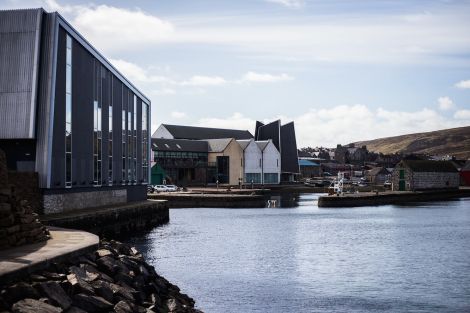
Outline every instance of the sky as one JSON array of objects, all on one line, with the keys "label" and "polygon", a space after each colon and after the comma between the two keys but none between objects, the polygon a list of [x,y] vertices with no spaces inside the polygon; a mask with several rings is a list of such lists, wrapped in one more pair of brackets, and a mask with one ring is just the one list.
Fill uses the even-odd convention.
[{"label": "sky", "polygon": [[255,121],[269,122],[280,118],[282,123],[295,122],[298,147],[315,146],[331,147],[356,141],[426,131],[470,125],[470,1],[460,0],[252,0],[248,1],[194,0],[81,1],[76,0],[0,0],[0,9],[43,7],[46,11],[57,11],[64,17],[123,74],[152,101],[152,131],[162,123],[211,127],[246,129],[254,133]]}]

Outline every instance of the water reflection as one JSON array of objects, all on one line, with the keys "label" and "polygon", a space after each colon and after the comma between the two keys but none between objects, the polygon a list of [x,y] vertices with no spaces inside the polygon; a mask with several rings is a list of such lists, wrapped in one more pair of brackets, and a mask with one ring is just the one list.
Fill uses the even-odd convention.
[{"label": "water reflection", "polygon": [[207,312],[429,312],[470,312],[470,199],[402,206],[385,206],[339,209],[319,209],[316,204],[318,194],[292,195],[288,202],[297,204],[287,209],[179,209],[170,211],[170,224],[131,239],[164,276],[181,287],[182,291],[194,297],[199,307]]}]

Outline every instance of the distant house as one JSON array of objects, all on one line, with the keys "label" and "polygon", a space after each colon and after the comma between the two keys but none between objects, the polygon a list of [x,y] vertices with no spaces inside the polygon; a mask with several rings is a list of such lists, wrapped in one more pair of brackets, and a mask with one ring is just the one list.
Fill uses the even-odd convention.
[{"label": "distant house", "polygon": [[302,178],[306,178],[319,177],[321,173],[321,168],[320,164],[317,163],[309,160],[303,159],[299,159],[299,163],[301,175]]},{"label": "distant house", "polygon": [[153,185],[165,183],[185,186],[190,185],[204,185],[207,183],[208,161],[208,143],[204,141],[189,140],[181,139],[168,139],[152,138],[152,159],[151,182]]},{"label": "distant house", "polygon": [[397,164],[392,175],[392,189],[399,191],[412,191],[438,189],[457,189],[459,186],[459,173],[453,164],[448,161],[413,160],[403,160]]},{"label": "distant house", "polygon": [[460,175],[464,185],[469,186],[470,186],[470,160],[467,160],[463,167],[462,167],[460,171]]},{"label": "distant house", "polygon": [[208,144],[209,149],[208,158],[209,165],[215,164],[214,171],[209,171],[208,176],[209,183],[215,183],[218,181],[219,184],[227,184],[235,186],[243,179],[244,170],[243,169],[243,149],[234,138],[223,138],[219,139],[213,139],[205,140]]},{"label": "distant house", "polygon": [[390,173],[386,168],[382,167],[376,167],[367,171],[365,176],[370,183],[377,185],[381,185],[385,183],[389,178],[390,177]]},{"label": "distant house", "polygon": [[280,162],[281,158],[279,152],[272,142],[271,140],[261,141],[256,141],[252,139],[248,140],[237,140],[237,141],[243,150],[243,159],[241,163],[243,166],[243,183],[248,184],[252,183],[255,184],[279,184],[280,176]]},{"label": "distant house", "polygon": [[237,140],[248,139],[252,139],[253,135],[249,131],[245,130],[227,129],[215,128],[201,127],[187,126],[177,125],[161,124],[153,134],[151,138],[179,139],[199,140],[210,139],[220,139],[233,138]]},{"label": "distant house", "polygon": [[261,150],[262,154],[262,164],[263,180],[263,184],[279,184],[280,180],[281,172],[281,155],[272,141],[273,140],[266,140],[262,141],[255,141]]}]

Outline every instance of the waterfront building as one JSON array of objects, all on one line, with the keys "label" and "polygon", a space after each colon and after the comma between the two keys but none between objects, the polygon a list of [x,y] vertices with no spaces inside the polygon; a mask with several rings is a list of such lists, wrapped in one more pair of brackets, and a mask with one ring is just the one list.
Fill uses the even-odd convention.
[{"label": "waterfront building", "polygon": [[299,159],[299,163],[301,176],[302,178],[306,178],[319,177],[321,174],[321,165],[313,161],[305,159]]},{"label": "waterfront building", "polygon": [[371,183],[375,185],[383,185],[386,181],[390,179],[391,175],[389,171],[384,167],[374,167],[373,169],[367,170],[365,176],[367,180]]},{"label": "waterfront building", "polygon": [[295,180],[295,175],[299,175],[300,171],[298,160],[298,154],[295,131],[294,122],[289,123],[281,126],[281,121],[277,120],[268,124],[264,124],[258,121],[256,122],[255,133],[255,141],[271,140],[281,155],[281,182],[291,182]]},{"label": "waterfront building", "polygon": [[243,167],[243,173],[244,171],[243,180],[244,183],[262,184],[263,180],[262,176],[263,172],[262,157],[263,159],[262,151],[257,143],[252,138],[247,140],[237,140],[237,142],[241,147],[243,151],[243,157],[241,163]]},{"label": "waterfront building", "polygon": [[179,186],[198,185],[205,185],[207,182],[208,170],[208,143],[204,141],[180,139],[168,139],[152,138],[152,162],[151,181],[152,185],[163,184],[174,184]]},{"label": "waterfront building", "polygon": [[256,144],[260,147],[262,154],[262,176],[264,185],[275,184],[279,184],[281,175],[281,155],[280,153],[272,141],[273,140],[266,140],[262,141],[256,141]]},{"label": "waterfront building", "polygon": [[459,188],[459,174],[456,168],[451,162],[447,161],[417,160],[403,160],[397,164],[392,174],[392,190],[405,191],[413,191],[439,189],[455,189]]},{"label": "waterfront building", "polygon": [[146,186],[149,180],[150,138],[148,133],[150,125],[150,100],[146,97],[58,13],[48,13],[42,9],[0,11],[0,148],[6,152],[9,170],[37,172],[45,213],[59,212],[88,207],[114,204],[146,199]]},{"label": "waterfront building", "polygon": [[233,138],[237,140],[248,139],[254,138],[250,132],[246,130],[226,129],[216,128],[200,127],[177,125],[161,124],[153,134],[151,138],[179,139],[199,140],[210,139],[220,139]]},{"label": "waterfront building", "polygon": [[460,171],[460,174],[463,185],[470,186],[470,160],[467,160],[465,164],[462,167]]},{"label": "waterfront building", "polygon": [[208,162],[211,164],[215,164],[215,170],[209,172],[209,183],[229,184],[230,185],[237,186],[243,179],[243,149],[234,138],[224,138],[220,139],[213,139],[205,140],[208,145]]}]

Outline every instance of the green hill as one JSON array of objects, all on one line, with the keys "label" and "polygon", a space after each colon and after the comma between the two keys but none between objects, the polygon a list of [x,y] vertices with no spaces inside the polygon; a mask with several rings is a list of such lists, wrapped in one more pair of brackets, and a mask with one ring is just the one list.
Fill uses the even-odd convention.
[{"label": "green hill", "polygon": [[470,159],[470,126],[462,127],[435,131],[382,138],[372,140],[356,142],[354,144],[358,146],[366,145],[369,151],[386,154],[397,153],[411,153],[435,155],[453,155],[460,159]]}]

